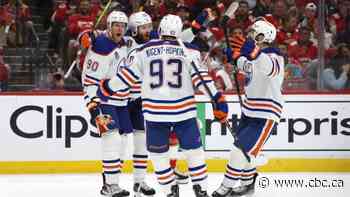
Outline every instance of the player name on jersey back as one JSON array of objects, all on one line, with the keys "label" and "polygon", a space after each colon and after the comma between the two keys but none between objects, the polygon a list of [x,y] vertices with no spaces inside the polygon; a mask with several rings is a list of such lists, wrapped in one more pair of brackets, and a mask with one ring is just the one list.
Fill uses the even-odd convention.
[{"label": "player name on jersey back", "polygon": [[183,48],[179,47],[171,46],[161,46],[159,47],[154,47],[147,49],[146,48],[146,53],[147,57],[157,56],[165,54],[168,55],[185,56]]}]

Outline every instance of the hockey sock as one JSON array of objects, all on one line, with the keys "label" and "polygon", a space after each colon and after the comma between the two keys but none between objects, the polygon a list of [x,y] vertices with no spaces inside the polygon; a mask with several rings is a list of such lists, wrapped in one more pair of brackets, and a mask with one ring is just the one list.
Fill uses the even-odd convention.
[{"label": "hockey sock", "polygon": [[249,162],[249,164],[248,162],[243,170],[242,175],[242,184],[244,185],[248,185],[252,183],[254,179],[254,177],[256,173],[256,169],[255,165],[251,162]]},{"label": "hockey sock", "polygon": [[175,176],[173,170],[170,166],[169,161],[169,154],[168,152],[162,153],[152,153],[151,151],[150,156],[150,157],[153,163],[155,170],[155,172],[158,182],[165,193],[166,195],[170,193],[171,193],[171,186],[174,185],[175,185]]},{"label": "hockey sock", "polygon": [[192,182],[195,186],[196,184],[200,185],[202,190],[206,191],[207,189],[207,167],[205,161],[204,151],[202,147],[200,147],[200,148],[188,150],[183,150],[183,152],[187,160],[189,168],[189,170]]},{"label": "hockey sock", "polygon": [[230,153],[230,158],[228,163],[226,167],[226,171],[224,177],[223,183],[222,184],[226,187],[232,188],[238,186],[236,185],[240,183],[240,180],[242,176],[243,170],[247,164],[248,163],[247,160],[241,150],[239,149],[235,146],[234,145]]},{"label": "hockey sock", "polygon": [[134,139],[133,140],[134,145],[133,164],[134,169],[133,173],[134,177],[134,181],[135,183],[144,181],[146,173],[147,168],[148,154],[146,147],[146,138],[145,131],[143,130],[136,130],[133,135]]},{"label": "hockey sock", "polygon": [[173,169],[177,168],[176,167],[176,162],[178,158],[177,152],[178,148],[178,146],[176,145],[170,145],[169,148],[170,160],[170,164]]},{"label": "hockey sock", "polygon": [[127,154],[127,148],[124,148],[128,146],[128,136],[127,134],[123,134],[121,135],[120,136],[120,147],[123,147],[121,148],[120,149],[120,156],[121,164],[121,168],[123,168],[124,161],[126,160]]},{"label": "hockey sock", "polygon": [[119,153],[120,143],[120,136],[117,130],[113,130],[107,132],[103,134],[101,138],[102,140],[102,156],[103,172],[105,176],[106,185],[107,184],[118,184],[119,182],[119,177],[121,166]]}]

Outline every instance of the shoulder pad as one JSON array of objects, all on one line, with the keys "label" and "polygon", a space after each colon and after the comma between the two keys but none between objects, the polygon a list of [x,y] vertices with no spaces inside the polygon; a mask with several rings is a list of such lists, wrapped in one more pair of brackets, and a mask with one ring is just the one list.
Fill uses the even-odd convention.
[{"label": "shoulder pad", "polygon": [[104,55],[108,54],[115,49],[118,45],[114,42],[109,39],[106,35],[102,34],[98,36],[97,36],[92,48],[93,51],[99,54],[103,54]]},{"label": "shoulder pad", "polygon": [[280,50],[280,49],[273,47],[267,47],[269,48],[265,48],[261,50],[261,51],[265,53],[269,53],[272,54],[270,53],[276,54],[280,56],[282,56],[282,54]]},{"label": "shoulder pad", "polygon": [[186,42],[184,42],[184,44],[187,48],[195,50],[198,50],[199,52],[199,47],[197,45]]}]

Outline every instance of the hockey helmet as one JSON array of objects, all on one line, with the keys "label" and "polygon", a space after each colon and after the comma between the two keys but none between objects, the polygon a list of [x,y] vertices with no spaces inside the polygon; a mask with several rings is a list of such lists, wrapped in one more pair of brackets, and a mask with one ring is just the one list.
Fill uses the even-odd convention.
[{"label": "hockey helmet", "polygon": [[[276,37],[277,31],[273,24],[265,20],[258,20],[250,27],[250,31],[252,34],[252,38],[259,42],[263,42],[270,43],[274,42],[274,41]],[[257,37],[261,35],[263,35],[262,40],[258,40],[258,38]]]},{"label": "hockey helmet", "polygon": [[160,37],[161,36],[168,36],[179,37],[179,36],[182,31],[183,25],[182,21],[180,17],[176,15],[168,14],[169,15],[164,16],[160,22],[159,29],[158,29]]},{"label": "hockey helmet", "polygon": [[146,12],[140,11],[142,12],[137,12],[132,14],[129,18],[129,28],[133,36],[137,35],[138,31],[138,27],[144,25],[148,24],[152,24],[152,20],[150,16]]}]

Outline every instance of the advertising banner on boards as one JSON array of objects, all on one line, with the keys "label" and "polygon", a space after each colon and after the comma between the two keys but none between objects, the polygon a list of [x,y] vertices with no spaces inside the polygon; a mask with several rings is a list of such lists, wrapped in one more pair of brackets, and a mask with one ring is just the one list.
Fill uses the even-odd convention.
[{"label": "advertising banner on boards", "polygon": [[[14,96],[0,96],[1,112],[0,116],[2,124],[0,125],[1,133],[0,143],[3,147],[0,151],[0,161],[43,161],[98,160],[100,156],[100,141],[94,127],[89,124],[89,115],[84,106],[81,96],[66,96],[62,95],[40,96]],[[292,153],[297,156],[303,156],[305,152],[316,152],[320,156],[328,157],[340,152],[344,156],[350,157],[350,95],[286,95],[286,101],[281,121],[276,130],[273,131],[269,140],[263,149],[273,156],[274,154],[288,157]],[[203,140],[206,152],[227,152],[233,142],[233,138],[225,127],[213,119],[211,106],[205,96],[196,96],[198,103],[198,117],[200,121]],[[240,117],[240,107],[234,95],[228,97],[229,105],[230,122],[235,130]]]}]

